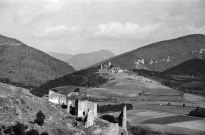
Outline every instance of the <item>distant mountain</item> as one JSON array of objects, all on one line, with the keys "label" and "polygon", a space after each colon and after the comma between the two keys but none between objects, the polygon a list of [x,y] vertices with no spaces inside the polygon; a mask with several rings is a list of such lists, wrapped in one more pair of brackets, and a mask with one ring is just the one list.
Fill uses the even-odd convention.
[{"label": "distant mountain", "polygon": [[203,59],[205,59],[205,35],[197,34],[193,34],[195,35],[190,35],[181,37],[174,39],[159,42],[148,45],[137,49],[106,60],[94,65],[107,64],[110,60],[113,65],[116,65],[122,68],[129,69],[145,69],[155,71],[163,71],[173,67],[188,60],[196,58]]},{"label": "distant mountain", "polygon": [[62,53],[48,52],[44,52],[55,58],[65,62],[69,60],[73,55],[69,54]]},{"label": "distant mountain", "polygon": [[15,39],[0,35],[0,80],[6,79],[8,83],[9,82],[15,82],[26,85],[35,86],[39,85],[45,82],[46,81],[71,73],[75,71],[73,67],[68,64],[50,56],[45,53],[34,48],[28,46],[23,43],[22,42]]},{"label": "distant mountain", "polygon": [[90,53],[82,53],[75,55],[69,60],[66,62],[69,63],[71,65],[77,70],[83,69],[88,67],[101,61],[105,60],[114,56],[116,55],[111,52],[106,50],[101,50],[99,51],[98,51]]}]

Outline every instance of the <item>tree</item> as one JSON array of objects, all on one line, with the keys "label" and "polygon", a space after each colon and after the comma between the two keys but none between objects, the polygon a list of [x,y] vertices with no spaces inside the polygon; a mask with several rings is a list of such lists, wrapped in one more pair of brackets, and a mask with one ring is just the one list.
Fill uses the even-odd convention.
[{"label": "tree", "polygon": [[44,122],[45,117],[44,113],[40,110],[36,115],[36,120],[35,118],[34,122],[41,126],[45,123]]}]

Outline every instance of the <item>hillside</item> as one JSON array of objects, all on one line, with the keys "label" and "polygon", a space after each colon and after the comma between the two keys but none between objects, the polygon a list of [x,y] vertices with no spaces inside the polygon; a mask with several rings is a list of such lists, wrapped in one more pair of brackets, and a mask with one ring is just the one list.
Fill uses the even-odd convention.
[{"label": "hillside", "polygon": [[77,70],[83,69],[88,67],[101,61],[105,60],[114,56],[116,55],[111,52],[106,50],[101,50],[99,51],[98,51],[90,53],[82,53],[75,55],[70,59],[66,62],[69,63],[71,65]]},{"label": "hillside", "polygon": [[34,48],[30,47],[19,41],[15,39],[10,38],[0,35],[0,79],[2,80],[7,79],[9,83],[9,81],[18,83],[26,85],[35,86],[39,85],[45,82],[46,81],[71,73],[75,71],[72,66],[68,65],[68,64],[50,56],[45,53]]},{"label": "hillside", "polygon": [[107,64],[111,60],[112,64],[116,65],[122,68],[129,69],[147,69],[155,71],[162,71],[166,70],[186,61],[195,58],[205,59],[205,35],[197,34],[194,35],[190,35],[181,37],[174,39],[159,42],[148,45],[137,49],[106,60],[94,65]]},{"label": "hillside", "polygon": [[100,75],[98,72],[99,67],[95,67],[95,68],[82,69],[82,70],[74,72],[74,73],[66,75],[62,77],[57,78],[53,80],[48,81],[45,83],[31,90],[31,94],[32,92],[33,94],[41,97],[41,96],[49,94],[48,93],[49,89],[62,86],[66,86],[70,85],[74,86],[91,87],[98,87],[102,85],[107,82],[108,79],[105,77]]},{"label": "hillside", "polygon": [[[21,88],[6,84],[0,82],[0,107],[1,105],[0,112],[0,134],[3,135],[62,135],[96,135],[96,131],[100,134],[105,134],[113,133],[113,127],[116,131],[120,129],[119,128],[118,124],[111,123],[103,120],[99,118],[95,118],[95,125],[90,127],[86,127],[84,121],[80,121],[78,117],[69,113],[67,109],[62,107],[59,105],[48,102],[48,98],[45,97],[41,98],[37,97],[32,94],[26,89]],[[100,129],[100,133],[99,132]]]},{"label": "hillside", "polygon": [[44,52],[55,58],[65,62],[69,60],[73,55],[69,54],[62,53],[50,52]]},{"label": "hillside", "polygon": [[135,69],[134,71],[141,75],[152,79],[158,81],[162,83],[162,84],[175,89],[186,92],[200,95],[205,96],[205,68],[204,70],[205,64],[205,60],[197,59],[193,59],[184,62],[176,66],[162,72],[158,72],[143,70],[137,70]]},{"label": "hillside", "polygon": [[192,60],[185,61],[185,62],[178,65],[162,72],[164,74],[184,74],[196,76],[199,75],[197,76],[202,75],[200,76],[205,75],[205,60],[199,59],[190,59]]}]

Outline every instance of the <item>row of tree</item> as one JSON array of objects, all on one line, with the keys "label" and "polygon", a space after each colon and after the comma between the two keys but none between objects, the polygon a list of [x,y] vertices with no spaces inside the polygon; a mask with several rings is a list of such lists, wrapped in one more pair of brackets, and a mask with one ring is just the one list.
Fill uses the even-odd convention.
[{"label": "row of tree", "polygon": [[117,112],[122,111],[123,108],[126,104],[127,110],[132,110],[133,109],[133,105],[131,104],[127,104],[123,103],[121,104],[115,104],[103,105],[99,106],[98,104],[97,111],[98,113],[102,113],[113,112]]}]

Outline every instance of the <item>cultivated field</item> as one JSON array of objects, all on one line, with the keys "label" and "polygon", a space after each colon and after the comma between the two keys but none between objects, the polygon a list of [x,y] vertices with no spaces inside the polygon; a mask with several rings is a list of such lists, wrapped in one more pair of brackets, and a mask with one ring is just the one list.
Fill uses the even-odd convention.
[{"label": "cultivated field", "polygon": [[[94,88],[88,89],[88,94],[93,96],[100,97],[111,97],[119,99],[113,102],[110,100],[102,102],[99,102],[99,104],[115,104],[121,102],[130,102],[133,106],[133,110],[129,110],[127,113],[127,118],[129,122],[133,125],[137,125],[149,127],[154,131],[165,133],[181,134],[196,135],[205,135],[205,119],[195,117],[191,117],[187,115],[190,111],[194,109],[198,106],[205,107],[205,97],[186,93],[184,95],[184,100],[181,100],[180,92],[176,90],[166,87],[155,81],[144,77],[138,76],[130,76],[124,73],[110,74],[115,79],[112,82],[100,88]],[[116,117],[118,117],[120,112],[115,112],[117,113],[110,113]]]}]

